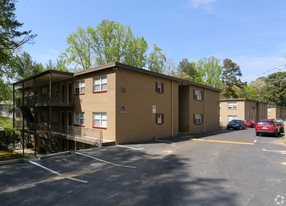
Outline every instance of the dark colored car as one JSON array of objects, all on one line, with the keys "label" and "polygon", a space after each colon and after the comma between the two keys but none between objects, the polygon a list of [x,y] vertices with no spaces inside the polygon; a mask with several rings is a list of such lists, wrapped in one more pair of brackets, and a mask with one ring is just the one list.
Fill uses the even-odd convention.
[{"label": "dark colored car", "polygon": [[237,129],[241,130],[242,129],[246,129],[246,125],[244,121],[242,120],[232,120],[227,124],[227,128],[228,130],[231,129]]},{"label": "dark colored car", "polygon": [[256,137],[257,136],[261,134],[271,134],[275,136],[278,136],[280,133],[280,126],[278,126],[276,121],[272,119],[259,119],[257,123],[255,129],[256,133]]},{"label": "dark colored car", "polygon": [[280,133],[284,133],[285,129],[284,131],[284,124],[281,122],[277,122],[278,127],[280,127]]},{"label": "dark colored car", "polygon": [[247,128],[248,127],[253,127],[251,128],[255,127],[256,123],[252,120],[247,120],[246,123]]}]

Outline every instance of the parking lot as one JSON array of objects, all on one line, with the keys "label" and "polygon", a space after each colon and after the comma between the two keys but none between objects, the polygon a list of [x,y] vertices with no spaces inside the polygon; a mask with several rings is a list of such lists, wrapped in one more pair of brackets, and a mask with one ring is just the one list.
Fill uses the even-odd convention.
[{"label": "parking lot", "polygon": [[277,138],[264,136],[256,137],[253,129],[234,131],[223,131],[201,135],[191,135],[178,138],[166,138],[137,144],[119,145],[76,151],[71,154],[40,160],[35,158],[26,160],[25,163],[5,166],[0,167],[0,193],[1,205],[134,205],[277,205],[277,201],[282,204],[282,197],[286,197],[285,187],[286,183],[286,148],[282,143],[282,137]]}]

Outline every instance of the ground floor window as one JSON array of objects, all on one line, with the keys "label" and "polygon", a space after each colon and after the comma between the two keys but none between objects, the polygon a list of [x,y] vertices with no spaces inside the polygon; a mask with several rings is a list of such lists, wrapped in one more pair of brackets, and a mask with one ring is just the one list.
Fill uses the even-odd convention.
[{"label": "ground floor window", "polygon": [[235,115],[228,115],[228,122],[230,122],[232,120],[237,120],[237,116]]},{"label": "ground floor window", "polygon": [[155,120],[156,124],[160,125],[164,123],[164,114],[160,113],[155,115]]},{"label": "ground floor window", "polygon": [[94,112],[93,115],[93,127],[96,128],[102,128],[106,129],[107,127],[107,113],[98,113]]},{"label": "ground floor window", "polygon": [[194,114],[194,124],[198,125],[203,123],[203,115],[201,114]]},{"label": "ground floor window", "polygon": [[83,112],[77,112],[75,113],[74,124],[80,126],[84,126],[85,124],[85,113]]}]

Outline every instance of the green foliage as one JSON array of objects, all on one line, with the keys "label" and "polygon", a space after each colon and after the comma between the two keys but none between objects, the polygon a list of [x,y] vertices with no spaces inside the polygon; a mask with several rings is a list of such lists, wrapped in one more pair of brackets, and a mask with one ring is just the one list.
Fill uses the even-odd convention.
[{"label": "green foliage", "polygon": [[0,117],[0,127],[4,128],[7,127],[11,127],[12,129],[12,123],[13,125],[12,119],[8,117]]},{"label": "green foliage", "polygon": [[15,135],[14,136],[14,131],[11,126],[10,128],[9,126],[7,127],[3,127],[4,131],[0,131],[0,144],[1,150],[6,150],[8,149],[8,145],[11,144],[15,144],[15,143],[20,141],[20,133],[19,131],[15,131]]},{"label": "green foliage", "polygon": [[21,23],[16,20],[15,11],[15,0],[1,0],[0,3],[0,26],[1,30],[0,35],[0,68],[3,69],[3,66],[7,65],[10,61],[12,57],[14,51],[19,48],[24,44],[31,41],[36,35],[32,35],[30,31],[21,31],[17,30],[24,24],[22,23]]},{"label": "green foliage", "polygon": [[58,58],[55,63],[51,60],[50,59],[47,65],[46,63],[46,66],[45,70],[55,70],[59,71],[68,72],[68,70],[66,66],[65,65],[65,61],[62,59]]},{"label": "green foliage", "polygon": [[224,98],[228,98],[232,97],[233,98],[237,98],[238,95],[235,93],[234,86],[239,87],[243,86],[242,85],[242,83],[240,79],[238,78],[242,76],[242,74],[239,65],[238,65],[231,60],[229,59],[224,59],[223,62],[222,82],[223,84],[223,94]]},{"label": "green foliage", "polygon": [[163,73],[164,69],[164,66],[166,62],[166,58],[164,53],[163,55],[163,51],[162,49],[158,47],[157,47],[154,43],[153,48],[154,49],[149,56],[148,63],[148,67],[150,71],[158,72],[159,73]]},{"label": "green foliage", "polygon": [[23,158],[24,156],[15,152],[5,151],[0,151],[0,161],[8,160],[17,159]]},{"label": "green foliage", "polygon": [[185,59],[182,59],[178,66],[178,73],[179,73],[178,77],[184,79],[195,82],[194,81],[199,77],[199,75],[195,68],[196,67],[196,63],[194,62],[189,62],[187,58],[183,58]]},{"label": "green foliage", "polygon": [[265,85],[266,83],[265,90],[265,97],[270,105],[275,105],[283,107],[286,107],[286,72],[278,72],[270,75],[265,79]]},{"label": "green foliage", "polygon": [[249,82],[249,86],[253,87],[256,90],[258,99],[261,101],[266,101],[265,96],[265,85],[266,87],[265,80],[267,78],[263,77],[259,77],[261,78],[257,78],[254,82],[253,80],[250,84]]},{"label": "green foliage", "polygon": [[247,98],[253,100],[259,100],[257,92],[255,88],[246,84],[245,84],[237,91],[238,97],[239,98]]},{"label": "green foliage", "polygon": [[141,68],[145,67],[147,61],[147,57],[146,52],[148,48],[147,42],[145,41],[143,37],[135,37],[132,32],[129,26],[122,25],[113,21],[104,20],[99,24],[97,25],[96,29],[88,26],[85,30],[79,27],[76,33],[72,33],[67,39],[68,47],[65,52],[60,57],[69,65],[71,64],[76,66],[76,70],[87,69],[96,66],[113,62],[118,62]]}]

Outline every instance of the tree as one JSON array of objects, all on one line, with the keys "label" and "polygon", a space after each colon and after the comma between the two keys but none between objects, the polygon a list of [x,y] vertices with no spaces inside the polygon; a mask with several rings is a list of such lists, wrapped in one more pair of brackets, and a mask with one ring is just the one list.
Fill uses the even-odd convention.
[{"label": "tree", "polygon": [[238,97],[239,98],[247,98],[253,100],[259,100],[258,97],[256,89],[251,86],[250,86],[246,84],[245,84],[241,87],[242,88],[236,87],[239,88],[238,93],[237,91]]},{"label": "tree", "polygon": [[166,62],[166,58],[164,53],[163,55],[163,51],[162,49],[158,47],[157,47],[154,43],[153,48],[154,49],[149,56],[148,63],[148,68],[151,72],[152,71],[160,73],[163,73],[164,69],[164,66]]},{"label": "tree", "polygon": [[14,13],[15,9],[15,0],[1,0],[0,3],[0,68],[1,68],[9,63],[14,51],[19,48],[24,44],[31,41],[32,39],[36,37],[36,35],[31,34],[31,30],[29,31],[18,31],[18,28],[22,26],[24,24],[19,22],[18,22]]},{"label": "tree", "polygon": [[198,73],[195,68],[196,67],[196,63],[194,62],[189,62],[187,58],[185,58],[181,60],[178,65],[178,77],[184,79],[195,82],[196,80],[199,76],[198,77]]},{"label": "tree", "polygon": [[222,86],[221,78],[222,72],[222,66],[220,66],[220,60],[216,58],[213,56],[207,58],[205,57],[197,62],[196,66],[196,70],[198,74],[198,75],[202,80],[203,84],[220,89]]},{"label": "tree", "polygon": [[266,77],[260,77],[256,79],[256,80],[249,83],[249,86],[253,87],[256,91],[257,92],[257,96],[260,101],[264,101],[266,100],[265,97],[265,85],[266,87],[265,81]]},{"label": "tree", "polygon": [[240,87],[242,86],[242,83],[240,79],[238,78],[242,76],[242,74],[239,65],[238,65],[231,60],[229,59],[224,59],[223,62],[223,69],[222,76],[223,90],[224,90],[223,94],[224,98],[229,98],[231,97],[236,98],[237,96],[233,87],[235,86]]},{"label": "tree", "polygon": [[[62,53],[61,57],[65,60],[67,64],[71,64],[75,65],[77,70],[83,69],[84,70],[94,66],[105,64],[112,62],[118,62],[141,68],[144,68],[147,62],[147,57],[146,52],[148,48],[148,44],[143,37],[134,36],[129,26],[122,25],[113,21],[104,20],[94,29],[88,26],[85,30],[79,27],[77,32],[70,35],[67,39],[68,47],[65,53]],[[156,47],[152,56],[161,54],[160,49]]]},{"label": "tree", "polygon": [[49,61],[46,65],[45,71],[46,70],[56,70],[61,71],[68,72],[68,70],[66,66],[65,65],[65,61],[62,59],[60,59],[58,58],[55,63],[51,60],[49,60]]},{"label": "tree", "polygon": [[175,74],[178,68],[177,69],[176,63],[173,59],[169,58],[168,58],[165,63],[164,68],[164,69],[163,73],[170,76],[175,76]]},{"label": "tree", "polygon": [[16,55],[18,56],[13,57],[12,63],[10,64],[12,69],[16,72],[15,79],[18,80],[24,79],[29,77],[40,73],[44,71],[44,66],[41,64],[39,64],[32,60],[31,56],[26,52],[24,52],[20,55]]},{"label": "tree", "polygon": [[265,85],[266,83],[265,90],[265,96],[269,104],[274,105],[280,106],[282,107],[286,107],[286,72],[279,72],[269,75],[265,80]]}]

